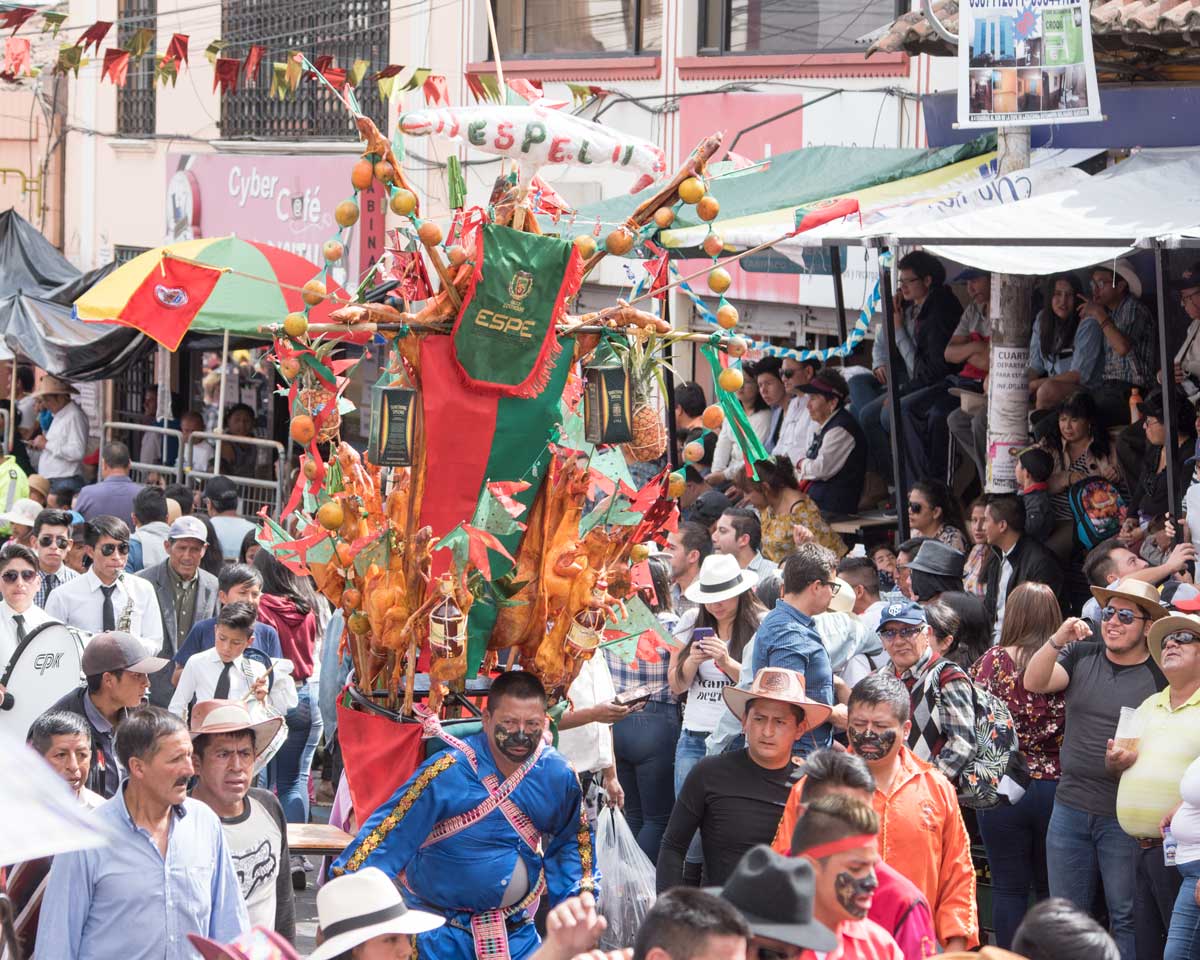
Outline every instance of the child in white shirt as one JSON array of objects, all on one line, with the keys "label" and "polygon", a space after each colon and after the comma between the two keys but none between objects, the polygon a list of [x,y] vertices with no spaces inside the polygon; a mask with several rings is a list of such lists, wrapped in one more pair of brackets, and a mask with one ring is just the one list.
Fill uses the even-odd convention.
[{"label": "child in white shirt", "polygon": [[276,715],[283,715],[298,704],[298,695],[291,674],[293,666],[287,659],[274,660],[270,669],[271,677],[267,677],[268,668],[261,661],[242,656],[252,639],[256,612],[252,605],[242,600],[224,605],[219,613],[214,628],[214,647],[188,658],[169,706],[170,711],[185,719],[193,702],[215,699],[243,701],[253,698],[257,703],[251,705],[256,711],[271,706]]}]

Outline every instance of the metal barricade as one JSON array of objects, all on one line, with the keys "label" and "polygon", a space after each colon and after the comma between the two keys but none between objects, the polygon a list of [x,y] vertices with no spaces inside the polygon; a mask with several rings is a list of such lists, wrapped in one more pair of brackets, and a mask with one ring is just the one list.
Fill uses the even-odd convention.
[{"label": "metal barricade", "polygon": [[[184,450],[183,435],[179,429],[166,428],[156,424],[143,424],[119,421],[104,422],[102,430],[103,442],[108,442],[114,432],[127,432],[139,436],[155,434],[163,437],[164,451],[166,438],[175,438],[180,451]],[[137,482],[145,483],[152,472],[165,476],[175,483],[182,483],[184,474],[182,460],[171,466],[146,462],[135,459],[141,448],[140,441],[136,450],[130,444],[131,464],[130,476]]]},{"label": "metal barricade", "polygon": [[[237,485],[240,502],[240,514],[249,518],[254,517],[263,506],[268,506],[277,516],[285,503],[287,472],[286,449],[282,443],[253,437],[238,437],[225,433],[194,431],[184,443],[182,463],[188,464],[192,462],[193,447],[199,442],[208,442],[213,450],[213,460],[210,470],[204,471],[184,468],[185,483],[202,491],[205,481],[217,476],[225,476]],[[217,439],[222,440],[222,446],[235,442],[240,445],[257,447],[260,451],[269,450],[275,454],[274,469],[277,475],[274,479],[262,479],[222,473],[217,453]]]}]

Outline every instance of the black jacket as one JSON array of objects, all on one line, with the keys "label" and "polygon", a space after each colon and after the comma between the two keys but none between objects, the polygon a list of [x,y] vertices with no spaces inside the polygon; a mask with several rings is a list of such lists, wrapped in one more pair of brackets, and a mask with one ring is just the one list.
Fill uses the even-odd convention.
[{"label": "black jacket", "polygon": [[947,376],[957,373],[961,365],[947,363],[944,358],[944,352],[961,318],[962,305],[949,287],[942,285],[933,287],[922,306],[916,321],[914,334],[916,353],[913,374],[901,392],[906,393],[937,384]]},{"label": "black jacket", "polygon": [[[1013,572],[1007,585],[1006,599],[1015,587],[1024,582],[1040,582],[1049,585],[1056,595],[1061,595],[1063,576],[1062,569],[1056,558],[1038,542],[1023,534],[1014,547],[1009,559],[1013,567]],[[1003,555],[994,547],[987,566],[986,588],[984,602],[989,618],[995,623],[999,587],[1003,565]]]},{"label": "black jacket", "polygon": [[91,764],[85,787],[106,798],[115,795],[122,775],[114,749],[114,730],[104,734],[94,726],[84,706],[84,699],[87,695],[87,688],[84,684],[64,696],[51,707],[51,712],[60,710],[78,715],[85,719],[91,732],[92,748]]}]

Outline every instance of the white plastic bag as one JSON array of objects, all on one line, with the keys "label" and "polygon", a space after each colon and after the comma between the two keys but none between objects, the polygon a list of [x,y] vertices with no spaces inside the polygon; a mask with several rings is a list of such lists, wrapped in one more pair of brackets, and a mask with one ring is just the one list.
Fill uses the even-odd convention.
[{"label": "white plastic bag", "polygon": [[607,919],[607,926],[598,946],[605,951],[632,946],[637,932],[644,918],[656,899],[655,867],[638,845],[621,811],[613,807],[606,807],[599,815],[596,830],[596,853],[602,876],[599,912]]}]

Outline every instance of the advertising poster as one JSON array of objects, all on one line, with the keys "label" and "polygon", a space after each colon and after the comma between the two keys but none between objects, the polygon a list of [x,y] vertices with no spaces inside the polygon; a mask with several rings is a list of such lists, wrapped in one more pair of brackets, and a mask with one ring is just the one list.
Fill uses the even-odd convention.
[{"label": "advertising poster", "polygon": [[1091,21],[1085,0],[968,0],[960,6],[959,36],[958,119],[960,127],[994,127],[1006,125],[1037,125],[1097,121],[1102,118],[1091,38]]}]

